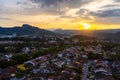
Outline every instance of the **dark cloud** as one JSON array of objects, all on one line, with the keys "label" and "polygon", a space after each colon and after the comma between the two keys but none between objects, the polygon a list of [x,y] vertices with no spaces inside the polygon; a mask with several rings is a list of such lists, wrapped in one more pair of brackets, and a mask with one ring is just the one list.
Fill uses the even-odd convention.
[{"label": "dark cloud", "polygon": [[81,9],[77,12],[76,13],[76,14],[81,15],[86,14],[90,12],[88,9]]},{"label": "dark cloud", "polygon": [[100,10],[96,12],[90,12],[91,15],[101,17],[120,17],[120,9],[113,9],[109,10]]},{"label": "dark cloud", "polygon": [[[76,7],[80,7],[80,6],[84,5],[90,2],[93,2],[89,0],[30,0],[32,2],[37,4],[41,4],[43,7],[46,7],[46,6],[48,7],[52,5],[54,6],[60,6],[60,7],[76,8]],[[94,1],[94,0],[93,1]]]},{"label": "dark cloud", "polygon": [[48,6],[56,4],[59,2],[63,2],[65,0],[30,0],[31,2],[39,4],[42,4],[42,6]]},{"label": "dark cloud", "polygon": [[[109,25],[107,24],[115,25],[119,25],[120,23],[120,9],[113,9],[105,10],[107,9],[103,10],[100,10],[96,12],[91,11],[86,9],[81,9],[76,13],[78,16],[79,18],[80,16],[79,20],[80,18],[85,20],[89,20],[93,21],[93,23],[105,24]],[[92,17],[94,18],[91,18]]]},{"label": "dark cloud", "polygon": [[26,5],[28,4],[26,1],[24,2],[17,1],[16,4],[19,5],[21,4]]},{"label": "dark cloud", "polygon": [[97,0],[91,0],[93,1],[89,0],[27,0],[24,2],[18,2],[15,4],[22,5],[21,7],[23,8],[25,13],[27,13],[32,14],[30,13],[35,14],[43,14],[41,13],[46,14],[57,14],[61,15],[64,14],[69,10],[74,8],[78,8],[82,6],[86,5],[91,2],[95,1]]},{"label": "dark cloud", "polygon": [[114,0],[112,1],[119,2],[120,2],[120,0]]},{"label": "dark cloud", "polygon": [[81,9],[77,12],[75,13],[77,14],[79,18],[87,20],[91,20],[92,19],[90,15],[88,14],[92,11],[90,11],[86,9]]},{"label": "dark cloud", "polygon": [[115,4],[117,5],[113,4],[111,5],[107,5],[100,7],[103,8],[110,8],[119,7],[120,5]]},{"label": "dark cloud", "polygon": [[28,1],[22,2],[18,2],[15,4],[21,5],[22,10],[23,8],[24,14],[32,15],[43,14],[54,14],[52,15],[57,14],[63,14],[65,11],[64,7],[63,9],[59,8],[61,7],[57,5],[57,2],[60,2],[62,0],[55,0],[57,1],[53,0],[47,0],[49,1],[45,0],[30,0]]},{"label": "dark cloud", "polygon": [[3,8],[0,8],[0,13],[2,9]]},{"label": "dark cloud", "polygon": [[74,19],[77,18],[72,16],[72,15],[63,15],[58,18],[66,18],[70,19]]},{"label": "dark cloud", "polygon": [[105,24],[110,25],[120,25],[120,9],[112,9],[110,10],[100,10],[96,12],[90,12],[89,15],[91,15],[95,17],[96,17],[94,21],[95,21],[95,23]]},{"label": "dark cloud", "polygon": [[52,6],[50,5],[60,6],[61,3],[62,6],[60,7],[64,7],[65,6],[69,8],[76,7],[80,7],[80,6],[92,1],[88,0],[30,0],[31,2],[39,4],[42,4],[42,6]]}]

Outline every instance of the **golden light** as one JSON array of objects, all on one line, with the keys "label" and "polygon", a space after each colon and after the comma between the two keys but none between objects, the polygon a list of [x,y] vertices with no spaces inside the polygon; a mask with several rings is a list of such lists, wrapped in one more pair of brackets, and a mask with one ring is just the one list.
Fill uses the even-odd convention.
[{"label": "golden light", "polygon": [[82,23],[83,29],[87,30],[90,29],[91,25],[86,23]]}]

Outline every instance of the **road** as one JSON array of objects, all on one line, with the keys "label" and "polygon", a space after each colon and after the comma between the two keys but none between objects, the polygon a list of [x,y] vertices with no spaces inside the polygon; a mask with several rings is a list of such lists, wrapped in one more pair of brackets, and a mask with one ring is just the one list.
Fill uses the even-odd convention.
[{"label": "road", "polygon": [[88,62],[83,64],[82,73],[82,80],[87,80],[88,69],[92,62],[93,61],[88,61]]}]

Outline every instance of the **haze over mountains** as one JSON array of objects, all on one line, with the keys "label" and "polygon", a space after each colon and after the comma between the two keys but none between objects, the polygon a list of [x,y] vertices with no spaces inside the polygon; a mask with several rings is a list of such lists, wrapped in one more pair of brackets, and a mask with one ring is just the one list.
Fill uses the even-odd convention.
[{"label": "haze over mountains", "polygon": [[60,29],[57,29],[53,30],[53,32],[58,33],[65,34],[74,35],[79,34],[83,34],[81,33],[86,31],[87,32],[91,32],[104,33],[115,33],[120,32],[120,29],[112,29],[100,30],[66,30]]},{"label": "haze over mountains", "polygon": [[82,35],[94,37],[101,39],[105,39],[116,40],[120,40],[120,29],[115,29],[101,30],[67,30],[57,29],[53,31],[53,32],[65,35],[70,35],[71,36],[78,35]]}]

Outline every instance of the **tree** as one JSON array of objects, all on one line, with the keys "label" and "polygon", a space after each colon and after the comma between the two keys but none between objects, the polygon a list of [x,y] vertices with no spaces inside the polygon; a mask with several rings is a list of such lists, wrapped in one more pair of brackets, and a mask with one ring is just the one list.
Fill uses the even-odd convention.
[{"label": "tree", "polygon": [[14,47],[8,47],[6,50],[6,52],[11,53],[15,53],[16,52],[16,48]]},{"label": "tree", "polygon": [[27,54],[18,54],[12,57],[12,59],[16,61],[17,61],[18,65],[20,63],[22,63],[30,59],[30,56]]},{"label": "tree", "polygon": [[89,60],[96,59],[100,59],[104,56],[101,54],[88,53],[88,58]]},{"label": "tree", "polygon": [[36,58],[42,55],[44,53],[40,50],[38,50],[36,51],[31,54],[32,58]]},{"label": "tree", "polygon": [[0,63],[0,68],[5,68],[9,66],[8,61],[4,60],[1,60]]}]

